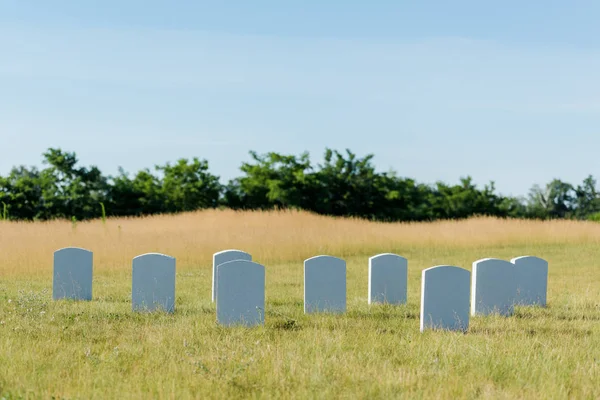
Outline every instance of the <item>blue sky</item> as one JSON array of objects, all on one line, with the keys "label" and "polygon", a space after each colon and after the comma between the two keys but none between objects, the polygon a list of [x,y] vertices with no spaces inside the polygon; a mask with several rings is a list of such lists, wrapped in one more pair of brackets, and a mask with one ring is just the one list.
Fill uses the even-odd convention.
[{"label": "blue sky", "polygon": [[50,146],[76,152],[83,165],[97,165],[107,174],[115,174],[119,166],[133,173],[140,169],[195,156],[208,160],[212,171],[225,181],[240,174],[239,165],[249,159],[248,150],[294,154],[309,151],[315,163],[321,162],[325,147],[356,152],[360,157],[372,152],[379,171],[391,170],[429,184],[439,180],[452,183],[469,174],[481,185],[493,180],[501,194],[526,195],[531,186],[559,178],[578,184],[589,174],[600,177],[600,2],[594,1],[418,1],[328,1],[231,1],[227,2],[110,0],[100,2],[0,0],[0,174],[6,174],[14,165],[41,165],[42,153]]}]

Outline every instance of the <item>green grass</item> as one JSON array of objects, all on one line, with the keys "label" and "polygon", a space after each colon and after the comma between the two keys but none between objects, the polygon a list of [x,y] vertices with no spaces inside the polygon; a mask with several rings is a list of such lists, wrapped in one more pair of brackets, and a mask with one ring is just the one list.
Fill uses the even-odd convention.
[{"label": "green grass", "polygon": [[101,211],[101,220],[104,225],[106,224],[106,214],[105,205],[101,202],[100,201]]},{"label": "green grass", "polygon": [[[303,274],[302,259],[292,264],[266,265],[266,325],[258,328],[224,328],[217,325],[211,295],[211,265],[177,265],[176,314],[133,314],[130,301],[131,277],[129,270],[95,270],[93,302],[51,301],[52,272],[12,277],[0,280],[0,393],[7,398],[170,398],[175,399],[198,398],[429,398],[434,399],[513,398],[600,399],[600,248],[591,244],[483,247],[468,250],[428,247],[393,250],[409,259],[409,293],[407,306],[367,305],[367,259],[371,254],[348,258],[348,312],[344,315],[303,315]],[[514,317],[472,317],[468,333],[419,331],[420,271],[433,265],[450,264],[471,269],[471,262],[484,257],[510,258],[522,255],[536,255],[550,260],[548,308],[517,307]]]}]

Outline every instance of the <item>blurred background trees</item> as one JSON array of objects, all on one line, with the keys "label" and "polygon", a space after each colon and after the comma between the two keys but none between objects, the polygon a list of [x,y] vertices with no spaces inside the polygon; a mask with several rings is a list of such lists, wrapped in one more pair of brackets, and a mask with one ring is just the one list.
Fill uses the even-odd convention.
[{"label": "blurred background trees", "polygon": [[60,218],[83,220],[100,217],[104,206],[107,216],[134,216],[179,212],[221,207],[239,210],[300,209],[326,215],[358,217],[381,221],[427,221],[441,219],[460,219],[478,215],[539,219],[562,218],[600,220],[600,197],[596,189],[596,180],[590,175],[578,186],[555,179],[543,186],[534,185],[526,198],[514,198],[497,194],[493,182],[478,189],[470,177],[463,177],[454,185],[441,182],[429,185],[399,176],[395,172],[376,173],[372,154],[361,158],[349,150],[342,152],[325,148],[324,164],[313,165],[308,153],[285,155],[272,152],[261,155],[250,151],[251,161],[241,164],[240,176],[225,183],[209,171],[208,161],[197,158],[184,159],[142,170],[131,176],[120,168],[118,176],[104,176],[96,166],[80,167],[75,153],[50,148],[43,155],[43,169],[22,166],[14,167],[7,176],[0,177],[1,216],[13,220],[44,220]]}]

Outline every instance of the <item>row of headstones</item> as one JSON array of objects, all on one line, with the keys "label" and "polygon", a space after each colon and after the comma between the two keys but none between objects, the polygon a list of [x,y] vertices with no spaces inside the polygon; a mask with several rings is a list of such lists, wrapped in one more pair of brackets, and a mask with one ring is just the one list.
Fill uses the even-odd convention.
[{"label": "row of headstones", "polygon": [[[546,305],[548,263],[542,258],[527,256],[509,260],[485,259],[474,262],[472,275],[467,269],[446,265],[436,266],[422,271],[420,330],[436,329],[467,330],[469,323],[469,310],[472,315],[485,315],[496,313],[506,316],[512,315],[515,305]],[[212,297],[216,304],[217,321],[224,325],[253,325],[264,324],[265,284],[265,267],[253,261],[250,254],[239,250],[226,250],[213,254],[213,274]],[[132,268],[132,311],[153,311],[160,308],[168,312],[174,312],[175,286],[175,258],[158,253],[149,253],[134,257]],[[346,261],[337,257],[322,255],[304,260],[304,313],[326,312],[341,313],[346,312]],[[91,300],[93,255],[89,250],[71,247],[57,250],[54,255],[53,299]],[[396,254],[384,253],[369,258],[368,303],[404,304],[407,300],[407,259]]]},{"label": "row of headstones", "polygon": [[[528,306],[545,306],[547,301],[548,264],[546,260],[532,256],[515,257],[509,261],[491,258],[474,261],[472,273],[465,269],[447,265],[436,266],[422,271],[420,331],[439,328],[454,330],[468,330],[469,315],[488,315],[494,313],[504,316],[513,315],[515,305]],[[323,255],[304,260],[304,313],[321,312],[346,312],[346,262],[339,258]],[[396,254],[384,253],[369,258],[368,271],[368,303],[404,304],[407,300],[407,259]],[[252,257],[249,253],[238,250],[226,250],[213,255],[213,301],[218,300],[219,274],[220,267],[237,259],[252,263]],[[264,293],[260,297],[264,303]]]}]

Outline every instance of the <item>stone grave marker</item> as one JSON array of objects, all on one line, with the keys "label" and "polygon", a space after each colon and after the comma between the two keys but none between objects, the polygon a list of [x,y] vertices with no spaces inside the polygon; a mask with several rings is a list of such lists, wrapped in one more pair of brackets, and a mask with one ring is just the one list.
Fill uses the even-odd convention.
[{"label": "stone grave marker", "polygon": [[246,260],[233,260],[218,265],[216,270],[217,276],[217,288],[216,307],[217,323],[226,326],[241,325],[249,327],[264,324],[265,318],[265,267],[255,262]]},{"label": "stone grave marker", "polygon": [[470,281],[470,271],[454,266],[441,265],[422,270],[420,325],[420,331],[441,329],[467,332],[469,323]]},{"label": "stone grave marker", "polygon": [[53,279],[53,300],[67,299],[90,301],[92,297],[93,263],[93,253],[86,249],[74,247],[68,247],[54,251]]},{"label": "stone grave marker", "polygon": [[304,309],[305,313],[327,312],[332,313],[344,313],[346,310],[346,264],[345,260],[335,257],[326,255],[320,255],[305,260],[304,265]]},{"label": "stone grave marker", "polygon": [[176,259],[170,256],[158,253],[148,253],[137,256],[133,259],[132,272],[132,307],[133,311],[140,311],[151,312],[157,310],[162,310],[170,313],[174,312],[175,296]]},{"label": "stone grave marker", "polygon": [[510,261],[515,265],[515,269],[517,284],[517,290],[515,304],[527,306],[540,306],[545,307],[547,303],[548,267],[548,262],[541,258],[533,256],[524,256],[515,258]]},{"label": "stone grave marker", "polygon": [[516,291],[516,282],[515,265],[508,261],[494,258],[487,258],[473,262],[471,301],[471,315],[488,315],[494,313],[504,316],[509,316],[513,314]]},{"label": "stone grave marker", "polygon": [[390,253],[384,253],[369,258],[368,277],[368,303],[404,304],[407,300],[407,261],[405,257]]},{"label": "stone grave marker", "polygon": [[217,266],[223,263],[236,260],[241,260],[252,261],[252,256],[248,253],[240,250],[232,249],[228,249],[213,254],[213,269],[212,292],[212,299],[213,303],[216,299],[217,289]]}]

